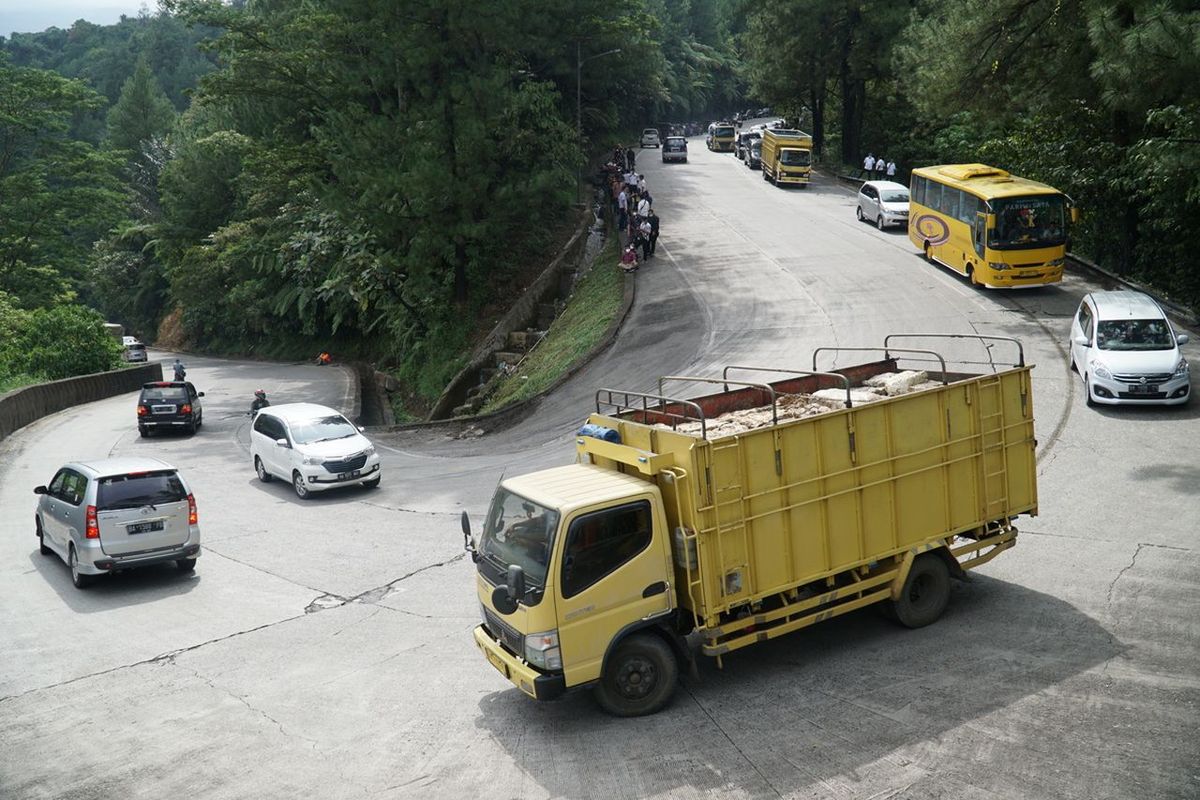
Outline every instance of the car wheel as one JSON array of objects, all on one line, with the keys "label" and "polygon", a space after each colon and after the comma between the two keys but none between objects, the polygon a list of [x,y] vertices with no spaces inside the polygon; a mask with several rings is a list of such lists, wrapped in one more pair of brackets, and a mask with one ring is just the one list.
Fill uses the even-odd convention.
[{"label": "car wheel", "polygon": [[264,483],[269,483],[272,481],[273,477],[266,469],[264,464],[258,456],[255,456],[254,462],[255,470],[260,481]]},{"label": "car wheel", "polygon": [[380,485],[381,479],[381,475],[371,480],[366,481],[362,484],[365,488],[370,489],[376,488]]},{"label": "car wheel", "polygon": [[198,429],[202,426],[203,422],[202,412],[197,418],[195,424],[195,428]]},{"label": "car wheel", "polygon": [[175,563],[179,571],[187,573],[193,572],[195,569],[197,558],[183,558],[181,559],[177,559]]},{"label": "car wheel", "polygon": [[876,221],[877,228],[881,231],[883,231],[885,227],[884,221],[882,215],[878,215]]},{"label": "car wheel", "polygon": [[138,426],[139,433],[142,438],[149,438],[149,429],[143,426]]},{"label": "car wheel", "polygon": [[39,553],[42,555],[50,555],[53,551],[45,544],[44,537],[44,533],[40,518],[35,517],[36,530],[36,534],[39,541]]},{"label": "car wheel", "polygon": [[605,711],[616,716],[626,717],[639,716],[655,713],[668,703],[675,690],[678,679],[678,664],[674,653],[665,641],[653,634],[635,634],[621,642],[611,657],[599,682],[595,688],[595,696],[598,703]]},{"label": "car wheel", "polygon": [[907,628],[918,628],[931,624],[941,616],[948,604],[949,598],[949,572],[945,561],[937,553],[925,553],[913,562],[899,599],[893,602],[893,610],[898,621]]},{"label": "car wheel", "polygon": [[304,483],[303,478],[298,471],[293,473],[292,484],[296,494],[301,499],[309,499],[311,492]]},{"label": "car wheel", "polygon": [[89,586],[93,580],[93,576],[79,572],[77,562],[75,549],[72,545],[69,550],[68,565],[71,572],[72,584],[78,589],[83,589]]},{"label": "car wheel", "polygon": [[861,206],[856,206],[856,216],[858,221],[861,222],[865,221],[865,217],[862,211]]},{"label": "car wheel", "polygon": [[1091,388],[1090,381],[1088,375],[1085,373],[1083,377],[1085,392],[1086,405],[1089,407],[1094,407],[1098,404],[1095,401]]}]

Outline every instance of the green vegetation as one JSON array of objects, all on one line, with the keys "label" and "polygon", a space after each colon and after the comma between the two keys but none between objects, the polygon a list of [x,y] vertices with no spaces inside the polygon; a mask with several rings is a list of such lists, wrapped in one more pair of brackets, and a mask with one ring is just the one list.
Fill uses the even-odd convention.
[{"label": "green vegetation", "polygon": [[623,274],[616,265],[618,258],[617,236],[611,236],[589,271],[579,281],[564,311],[552,324],[545,337],[526,357],[512,374],[503,378],[480,412],[486,413],[529,398],[545,390],[596,345],[620,310],[623,298]]}]

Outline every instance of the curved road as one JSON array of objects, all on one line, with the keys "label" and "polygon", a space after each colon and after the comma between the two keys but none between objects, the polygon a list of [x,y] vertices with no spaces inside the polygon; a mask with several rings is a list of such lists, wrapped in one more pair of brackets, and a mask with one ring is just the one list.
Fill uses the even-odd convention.
[{"label": "curved road", "polygon": [[[1089,410],[1061,352],[1070,316],[1090,283],[1075,275],[1058,287],[1013,294],[979,291],[921,260],[903,235],[855,222],[852,191],[825,180],[806,190],[781,190],[694,139],[688,165],[662,165],[652,149],[639,158],[664,222],[659,258],[638,273],[638,301],[616,344],[513,429],[472,440],[451,440],[436,432],[380,437],[386,463],[382,488],[297,500],[286,486],[256,482],[246,454],[246,406],[260,384],[279,402],[302,399],[345,407],[350,383],[342,370],[189,358],[189,376],[205,392],[205,426],[196,437],[137,438],[129,394],[39,420],[0,445],[0,797],[590,797],[1021,798],[1194,797],[1200,793],[1196,743],[1200,717],[1200,572],[1196,557],[1200,513],[1200,403],[1182,410]],[[804,368],[817,345],[878,345],[887,332],[1004,334],[1022,339],[1034,370],[1042,516],[1023,522],[1021,544],[956,587],[950,609],[938,625],[903,632],[868,612],[732,655],[723,672],[706,663],[668,710],[650,719],[620,721],[601,715],[584,694],[539,706],[512,689],[477,654],[468,633],[478,617],[470,562],[462,558],[456,516],[463,507],[479,516],[498,478],[571,459],[571,434],[599,386],[651,390],[660,373],[710,374],[729,362]],[[119,574],[82,593],[72,589],[65,565],[36,551],[31,490],[65,460],[112,454],[156,454],[185,469],[198,499],[205,551],[193,576],[169,567]],[[961,361],[989,358],[981,346],[937,346]]]}]

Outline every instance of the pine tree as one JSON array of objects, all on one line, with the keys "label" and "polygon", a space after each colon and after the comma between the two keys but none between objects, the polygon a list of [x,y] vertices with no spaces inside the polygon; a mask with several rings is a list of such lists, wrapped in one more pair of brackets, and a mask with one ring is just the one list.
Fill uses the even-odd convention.
[{"label": "pine tree", "polygon": [[174,108],[160,87],[144,59],[139,61],[131,77],[125,81],[118,100],[109,111],[107,119],[108,129],[107,142],[110,149],[140,153],[142,143],[168,131],[173,123],[175,116]]}]

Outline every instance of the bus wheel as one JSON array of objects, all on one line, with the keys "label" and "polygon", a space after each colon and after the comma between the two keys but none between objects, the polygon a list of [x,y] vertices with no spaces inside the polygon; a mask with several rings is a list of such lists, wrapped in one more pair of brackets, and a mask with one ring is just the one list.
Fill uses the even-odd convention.
[{"label": "bus wheel", "polygon": [[971,265],[967,265],[967,277],[973,287],[979,287],[981,284],[977,277],[974,267]]},{"label": "bus wheel", "polygon": [[924,251],[924,257],[927,262],[933,263],[933,259],[931,251],[931,246],[929,242],[925,240],[923,249]]}]

